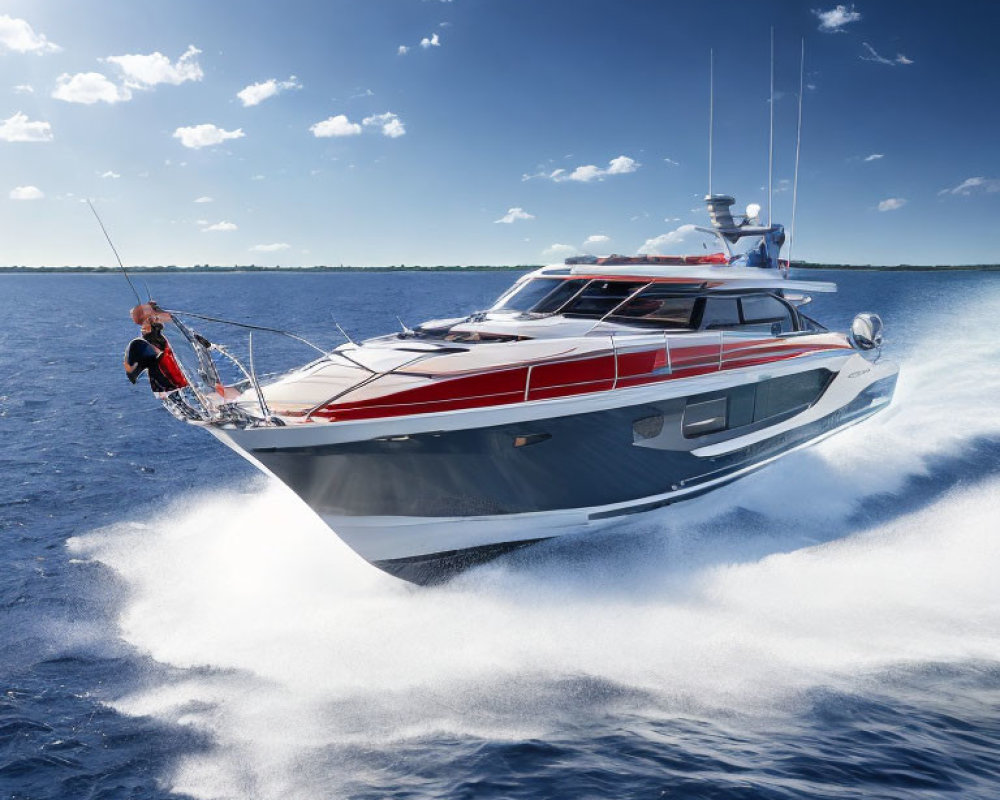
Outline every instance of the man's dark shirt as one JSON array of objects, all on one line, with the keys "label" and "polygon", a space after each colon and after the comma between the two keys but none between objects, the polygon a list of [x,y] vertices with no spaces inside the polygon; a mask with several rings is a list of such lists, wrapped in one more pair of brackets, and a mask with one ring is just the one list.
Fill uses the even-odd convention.
[{"label": "man's dark shirt", "polygon": [[147,372],[151,388],[154,392],[168,392],[176,388],[172,381],[164,374],[159,365],[160,352],[144,338],[133,339],[129,345],[126,355],[126,363],[136,365],[134,369],[126,371],[128,379],[134,384],[143,371]]}]

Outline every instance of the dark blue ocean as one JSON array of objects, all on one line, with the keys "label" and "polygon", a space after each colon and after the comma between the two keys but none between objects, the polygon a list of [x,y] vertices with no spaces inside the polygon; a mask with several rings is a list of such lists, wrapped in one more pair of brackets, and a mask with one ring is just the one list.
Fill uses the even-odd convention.
[{"label": "dark blue ocean", "polygon": [[[169,418],[144,385],[130,386],[120,368],[134,299],[121,275],[0,275],[0,797],[21,800],[197,797],[301,800],[336,798],[992,798],[1000,796],[1000,317],[1000,273],[830,273],[842,292],[816,298],[810,313],[840,329],[859,311],[877,311],[886,322],[886,355],[903,366],[894,406],[875,418],[713,494],[589,535],[538,545],[431,589],[403,584],[360,561],[298,501],[206,434]],[[447,273],[151,275],[144,279],[161,305],[293,329],[327,347],[340,341],[334,321],[359,338],[436,317],[483,307],[514,278],[509,272]],[[312,356],[290,339],[254,337],[259,370],[276,370]],[[245,352],[245,333],[205,324],[204,333]]]}]

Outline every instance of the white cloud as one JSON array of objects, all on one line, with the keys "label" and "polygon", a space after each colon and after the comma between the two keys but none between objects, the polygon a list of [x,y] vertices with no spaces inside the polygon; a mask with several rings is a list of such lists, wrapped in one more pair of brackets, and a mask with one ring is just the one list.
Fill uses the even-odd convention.
[{"label": "white cloud", "polygon": [[350,122],[346,115],[341,114],[313,124],[309,129],[315,137],[319,138],[340,137],[357,135],[362,132],[362,128],[359,124]]},{"label": "white cloud", "polygon": [[420,45],[422,48],[427,49],[431,47],[439,47],[440,45],[439,35],[434,32],[430,38],[425,37],[421,40]]},{"label": "white cloud", "polygon": [[0,15],[0,48],[21,53],[33,52],[39,54],[57,52],[63,49],[50,41],[42,34],[36,33],[28,22],[22,19],[13,18],[8,15]]},{"label": "white cloud", "polygon": [[534,215],[526,212],[521,207],[511,207],[503,217],[494,221],[494,223],[499,223],[510,224],[518,220],[526,220],[535,219]]},{"label": "white cloud", "polygon": [[[203,227],[202,232],[228,232],[238,230],[238,226],[234,223],[226,221],[222,221],[212,224],[207,224],[206,227]],[[206,225],[206,221],[199,219],[198,224]]]},{"label": "white cloud", "polygon": [[209,203],[214,202],[214,198],[207,196],[201,196],[192,201],[200,204],[205,203]]},{"label": "white cloud", "polygon": [[915,62],[902,54],[897,54],[896,59],[890,59],[882,56],[867,42],[862,42],[863,47],[867,50],[869,55],[862,55],[858,57],[862,60],[893,66],[898,65],[909,65]]},{"label": "white cloud", "polygon": [[367,117],[362,120],[362,124],[367,127],[376,126],[380,126],[384,135],[391,138],[397,138],[406,134],[406,130],[404,125],[397,115],[391,112],[384,113]]},{"label": "white cloud", "polygon": [[34,86],[27,84],[21,84],[13,86],[13,91],[17,94],[34,94]]},{"label": "white cloud", "polygon": [[276,242],[278,243],[262,244],[258,244],[251,247],[249,251],[260,252],[275,252],[290,249],[291,245],[283,242]]},{"label": "white cloud", "polygon": [[939,195],[949,194],[958,195],[968,195],[975,191],[982,191],[990,193],[1000,192],[1000,179],[989,179],[981,176],[968,178],[957,186],[939,191]]},{"label": "white cloud", "polygon": [[410,48],[405,45],[399,45],[397,52],[398,55],[404,55],[408,53]]},{"label": "white cloud", "polygon": [[543,254],[546,258],[557,259],[561,259],[572,256],[577,255],[579,251],[571,245],[556,243],[543,250]]},{"label": "white cloud", "polygon": [[54,140],[50,123],[41,121],[30,121],[26,115],[20,112],[15,112],[11,117],[0,122],[0,139],[10,142],[45,142]]},{"label": "white cloud", "polygon": [[684,224],[674,230],[647,240],[636,252],[641,255],[651,255],[664,254],[663,250],[668,247],[675,248],[684,243],[692,234],[697,233],[696,226],[692,224]]},{"label": "white cloud", "polygon": [[272,78],[262,82],[249,85],[236,94],[245,107],[256,106],[265,100],[287,90],[303,88],[294,75],[283,81]]},{"label": "white cloud", "polygon": [[879,160],[884,158],[884,154],[878,153],[872,153],[864,158],[863,161],[868,162]]},{"label": "white cloud", "polygon": [[670,158],[665,158],[664,161],[670,166],[679,166],[679,162]]},{"label": "white cloud", "polygon": [[596,180],[603,180],[606,176],[632,173],[636,171],[641,165],[632,158],[622,155],[610,160],[607,168],[601,168],[594,165],[583,165],[576,168],[571,172],[561,168],[555,170],[549,173],[526,174],[522,176],[522,180],[529,180],[535,178],[544,178],[557,182],[573,181],[580,182],[590,182]]},{"label": "white cloud", "polygon": [[172,138],[178,138],[183,146],[194,149],[217,145],[227,140],[241,138],[245,136],[241,128],[233,131],[227,131],[213,124],[202,124],[194,126],[176,128]]},{"label": "white cloud", "polygon": [[72,74],[64,73],[58,77],[56,87],[52,94],[53,98],[73,103],[90,104],[101,102],[112,104],[130,100],[132,96],[131,91],[125,87],[119,87],[102,74],[94,72]]},{"label": "white cloud", "polygon": [[32,185],[16,187],[9,192],[10,199],[17,200],[32,200],[44,198],[44,193],[38,188]]},{"label": "white cloud", "polygon": [[587,237],[583,244],[584,248],[596,245],[601,245],[610,242],[610,237],[606,235],[601,234],[597,235],[592,235]]},{"label": "white cloud", "polygon": [[878,211],[883,212],[897,210],[903,207],[907,202],[907,200],[903,198],[888,198],[878,203]]},{"label": "white cloud", "polygon": [[118,173],[110,170],[101,174],[101,178],[119,179],[122,176]]},{"label": "white cloud", "polygon": [[609,162],[609,167],[606,174],[625,174],[635,172],[639,165],[635,160],[625,156],[620,156],[613,159]]},{"label": "white cloud", "polygon": [[177,85],[189,81],[200,81],[204,74],[196,58],[201,51],[191,44],[175,63],[158,51],[148,55],[134,54],[106,57],[105,61],[116,65],[124,72],[126,86],[135,89],[148,89],[159,84]]},{"label": "white cloud", "polygon": [[820,21],[819,30],[826,32],[842,32],[844,25],[861,20],[861,14],[855,10],[853,5],[849,8],[844,5],[838,5],[829,11],[813,10],[813,14],[817,16]]}]

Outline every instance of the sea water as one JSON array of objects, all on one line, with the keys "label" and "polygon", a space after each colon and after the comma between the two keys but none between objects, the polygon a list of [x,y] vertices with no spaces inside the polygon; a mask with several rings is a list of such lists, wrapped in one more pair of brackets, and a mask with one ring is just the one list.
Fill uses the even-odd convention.
[{"label": "sea water", "polygon": [[[134,299],[120,275],[0,275],[0,679],[0,795],[13,798],[546,798],[550,797],[841,798],[997,797],[1000,793],[1000,577],[1000,275],[983,273],[830,273],[805,275],[840,282],[839,295],[818,295],[809,313],[842,330],[857,311],[876,311],[886,321],[886,355],[902,363],[893,406],[870,420],[710,495],[623,522],[599,533],[543,543],[429,589],[398,582],[361,561],[283,486],[261,476],[202,431],[175,422],[147,392],[125,381],[120,356],[134,329],[126,314]],[[163,306],[291,329],[329,348],[339,340],[334,321],[359,338],[421,321],[484,307],[514,278],[509,272],[447,273],[151,275],[148,288]],[[312,356],[292,340],[254,338],[259,370],[279,369]],[[245,352],[245,330],[205,325],[204,332]]]}]

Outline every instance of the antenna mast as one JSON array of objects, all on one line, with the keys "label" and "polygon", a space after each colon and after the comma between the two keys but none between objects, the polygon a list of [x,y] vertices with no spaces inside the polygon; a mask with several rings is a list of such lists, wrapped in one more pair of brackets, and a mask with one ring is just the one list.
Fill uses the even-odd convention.
[{"label": "antenna mast", "polygon": [[708,195],[712,196],[713,160],[713,143],[714,121],[714,49],[710,49],[710,97],[709,120],[709,140],[708,163]]},{"label": "antenna mast", "polygon": [[801,137],[804,87],[804,36],[801,41],[800,70],[800,88],[798,102],[798,113],[797,134],[793,183],[792,209],[791,224],[788,243],[788,268],[791,268],[792,248],[795,238],[795,231],[797,200],[797,185],[798,181]]},{"label": "antenna mast", "polygon": [[774,121],[774,29],[772,25],[770,32],[770,94],[769,105],[770,119],[769,142],[768,175],[768,227],[772,224],[773,167]]}]

